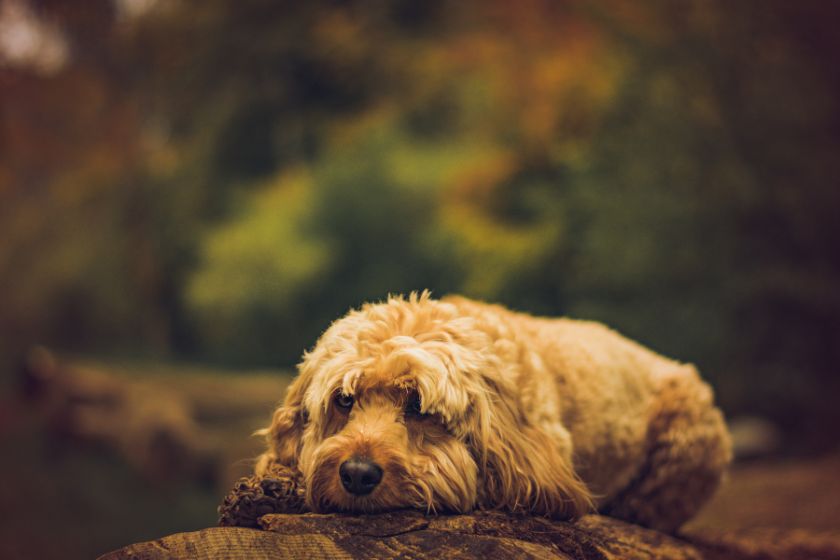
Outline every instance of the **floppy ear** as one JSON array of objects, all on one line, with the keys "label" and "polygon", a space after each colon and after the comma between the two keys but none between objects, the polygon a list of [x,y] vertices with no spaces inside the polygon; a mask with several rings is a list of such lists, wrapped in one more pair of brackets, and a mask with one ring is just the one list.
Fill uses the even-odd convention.
[{"label": "floppy ear", "polygon": [[590,493],[586,485],[577,476],[572,466],[570,449],[563,450],[562,442],[536,427],[526,424],[523,418],[501,398],[493,403],[477,403],[477,433],[472,437],[483,476],[483,491],[482,506],[536,514],[562,519],[576,518],[594,509]]},{"label": "floppy ear", "polygon": [[283,405],[277,408],[273,414],[272,421],[268,428],[259,430],[254,434],[265,436],[269,449],[258,458],[255,471],[258,476],[263,476],[271,463],[276,463],[289,467],[296,467],[300,444],[305,423],[305,411],[303,407],[303,400],[305,389],[308,385],[308,376],[301,374],[289,386]]}]

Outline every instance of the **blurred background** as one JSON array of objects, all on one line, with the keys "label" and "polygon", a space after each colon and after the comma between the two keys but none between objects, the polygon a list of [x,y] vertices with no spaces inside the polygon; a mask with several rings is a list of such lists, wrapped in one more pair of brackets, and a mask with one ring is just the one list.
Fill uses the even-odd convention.
[{"label": "blurred background", "polygon": [[[669,356],[697,363],[738,433],[740,457],[754,459],[732,475],[753,485],[749,498],[726,496],[705,524],[770,523],[816,526],[829,514],[814,504],[836,473],[840,415],[840,142],[840,4],[827,0],[662,1],[506,0],[346,1],[211,0],[0,0],[0,498],[6,510],[0,523],[0,557],[87,558],[126,543],[215,524],[215,505],[261,446],[248,435],[267,421],[299,357],[331,321],[364,301],[424,288],[500,302],[528,312],[599,320]],[[736,506],[766,496],[770,486],[787,501],[746,514]],[[791,496],[777,486],[780,480],[800,480]],[[791,500],[810,508],[798,518]]]}]

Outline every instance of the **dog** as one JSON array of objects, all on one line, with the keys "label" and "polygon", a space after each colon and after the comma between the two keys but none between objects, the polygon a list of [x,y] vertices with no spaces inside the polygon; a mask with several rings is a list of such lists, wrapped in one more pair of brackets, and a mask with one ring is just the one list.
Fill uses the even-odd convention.
[{"label": "dog", "polygon": [[495,509],[571,520],[594,511],[671,533],[691,517],[715,491],[731,458],[731,446],[722,413],[714,406],[712,391],[692,366],[669,360],[595,322],[536,317],[458,296],[436,300],[426,291],[365,305],[334,322],[302,360],[282,406],[275,411],[269,427],[258,432],[266,437],[269,449],[257,460],[256,475],[264,474],[272,463],[299,469],[305,482],[307,506],[313,511],[377,512],[402,508],[418,508],[434,513]]}]

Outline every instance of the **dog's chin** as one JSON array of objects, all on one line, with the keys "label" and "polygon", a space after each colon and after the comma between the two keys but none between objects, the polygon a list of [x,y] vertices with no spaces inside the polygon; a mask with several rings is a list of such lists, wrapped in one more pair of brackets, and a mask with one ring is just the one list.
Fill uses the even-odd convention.
[{"label": "dog's chin", "polygon": [[399,509],[403,509],[407,507],[393,504],[386,504],[379,501],[374,497],[357,497],[347,494],[346,495],[313,497],[312,501],[312,510],[318,513],[380,513]]},{"label": "dog's chin", "polygon": [[409,484],[399,485],[390,485],[383,483],[367,496],[355,496],[345,491],[338,480],[319,481],[317,475],[312,479],[313,484],[307,487],[306,501],[311,511],[318,513],[364,513],[368,514],[409,509],[418,510],[428,513],[462,513],[473,509],[439,503],[432,496],[432,489]]},{"label": "dog's chin", "polygon": [[356,496],[344,491],[340,484],[329,483],[329,490],[323,490],[323,485],[313,487],[307,491],[307,502],[312,511],[319,513],[378,513],[408,508],[417,509],[421,507],[421,503],[416,500],[405,500],[409,495],[408,490],[402,493],[398,490],[382,485],[366,496]]}]

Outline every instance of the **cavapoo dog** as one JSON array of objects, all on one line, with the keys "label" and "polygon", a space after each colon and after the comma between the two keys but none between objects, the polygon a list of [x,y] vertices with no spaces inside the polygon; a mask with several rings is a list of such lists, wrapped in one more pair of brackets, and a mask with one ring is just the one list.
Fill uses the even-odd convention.
[{"label": "cavapoo dog", "polygon": [[265,430],[269,448],[256,463],[258,476],[273,462],[299,469],[305,482],[307,506],[314,511],[373,512],[401,508],[419,508],[432,512],[459,512],[491,508],[571,519],[593,510],[661,530],[673,531],[690,518],[715,490],[731,457],[728,433],[709,386],[700,379],[694,367],[669,360],[594,322],[535,317],[456,296],[435,300],[426,292],[366,305],[333,323],[303,360],[282,404]]}]

